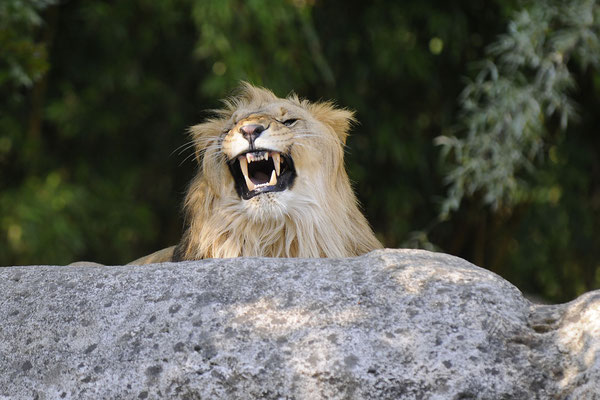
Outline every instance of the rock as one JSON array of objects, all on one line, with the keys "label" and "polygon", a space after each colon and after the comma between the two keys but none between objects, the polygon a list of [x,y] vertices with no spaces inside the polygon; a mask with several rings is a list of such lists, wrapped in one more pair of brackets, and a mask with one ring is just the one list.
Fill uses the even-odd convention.
[{"label": "rock", "polygon": [[415,250],[380,250],[361,257],[345,259],[273,259],[253,258],[210,260],[142,266],[39,266],[0,268],[0,399],[427,399],[600,399],[600,291],[592,292],[564,305],[535,305],[524,299],[519,290],[498,276],[453,256]]}]

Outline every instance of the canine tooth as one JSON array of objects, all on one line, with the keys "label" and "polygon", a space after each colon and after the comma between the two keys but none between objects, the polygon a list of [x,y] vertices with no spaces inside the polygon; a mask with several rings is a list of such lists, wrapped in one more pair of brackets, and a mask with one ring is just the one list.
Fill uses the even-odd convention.
[{"label": "canine tooth", "polygon": [[277,183],[277,179],[276,175],[275,170],[273,170],[271,176],[270,180],[268,184],[269,185],[276,185]]},{"label": "canine tooth", "polygon": [[278,153],[272,153],[272,157],[275,168],[276,175],[279,176],[280,174],[280,154]]},{"label": "canine tooth", "polygon": [[269,151],[265,152],[265,160],[268,161],[269,159],[269,152],[267,152]]},{"label": "canine tooth", "polygon": [[251,191],[255,189],[256,187],[256,185],[251,181],[247,175],[244,175],[245,180],[248,190]]},{"label": "canine tooth", "polygon": [[241,156],[239,158],[240,168],[244,177],[247,186],[249,191],[251,191],[255,189],[255,184],[249,179],[248,174],[248,162],[247,157]]},{"label": "canine tooth", "polygon": [[252,162],[253,161],[253,157],[251,153],[246,153],[246,158],[248,163]]},{"label": "canine tooth", "polygon": [[248,163],[247,158],[243,157],[239,157],[239,161],[241,170],[245,178],[247,179],[248,173]]}]

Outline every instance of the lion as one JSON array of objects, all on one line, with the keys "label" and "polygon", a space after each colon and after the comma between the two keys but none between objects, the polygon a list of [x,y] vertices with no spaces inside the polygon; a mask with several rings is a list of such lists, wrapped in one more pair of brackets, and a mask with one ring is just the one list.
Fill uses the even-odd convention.
[{"label": "lion", "polygon": [[132,264],[250,256],[271,257],[300,257],[304,258],[357,256],[382,247],[360,210],[344,166],[344,149],[349,128],[355,121],[352,111],[335,107],[332,102],[312,103],[293,94],[285,98],[279,98],[270,90],[243,83],[237,95],[224,101],[224,108],[216,111],[214,117],[190,128],[199,171],[188,188],[184,204],[184,233],[179,244],[134,261]]}]

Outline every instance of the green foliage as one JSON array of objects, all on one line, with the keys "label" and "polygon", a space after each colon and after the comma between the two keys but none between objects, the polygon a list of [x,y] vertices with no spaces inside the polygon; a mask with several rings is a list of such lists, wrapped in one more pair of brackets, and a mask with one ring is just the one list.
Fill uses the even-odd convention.
[{"label": "green foliage", "polygon": [[507,33],[501,36],[489,47],[490,59],[482,63],[476,78],[468,83],[461,96],[462,116],[460,122],[467,134],[464,138],[442,136],[437,139],[445,155],[452,154],[455,165],[445,178],[450,184],[448,195],[442,206],[442,216],[447,219],[449,212],[458,208],[463,197],[481,191],[484,202],[497,208],[503,204],[513,207],[517,203],[528,200],[531,195],[527,180],[520,179],[520,172],[536,172],[532,162],[542,151],[548,118],[558,114],[562,130],[575,116],[575,108],[568,94],[574,87],[574,79],[569,69],[568,61],[575,57],[582,67],[598,66],[600,62],[600,5],[593,1],[583,0],[566,1],[544,1],[532,2],[529,7],[518,11],[510,22]]},{"label": "green foliage", "polygon": [[2,28],[0,32],[0,53],[2,57],[0,61],[0,87],[10,83],[21,85],[30,86],[48,70],[46,45],[42,43],[36,43],[33,36],[36,30],[43,22],[39,12],[58,0],[33,0],[29,1],[17,0],[4,0],[0,5],[0,24]]},{"label": "green foliage", "polygon": [[525,291],[564,301],[583,291],[599,287],[600,217],[600,140],[597,134],[600,87],[597,1],[587,0],[524,2],[518,0],[421,1],[384,2],[303,0],[136,0],[121,2],[94,0],[75,2],[4,0],[0,7],[0,264],[62,264],[81,259],[120,264],[178,241],[181,225],[179,210],[185,188],[196,170],[185,129],[201,120],[242,80],[269,87],[282,96],[292,91],[313,100],[334,98],[341,106],[356,109],[359,122],[348,142],[346,163],[357,193],[378,236],[389,247],[422,247],[459,255],[503,275]]},{"label": "green foliage", "polygon": [[334,77],[320,50],[319,39],[314,29],[310,15],[310,6],[304,2],[294,3],[276,0],[243,1],[239,0],[214,0],[193,3],[192,13],[200,38],[195,49],[195,56],[210,63],[215,79],[206,79],[203,83],[202,89],[208,96],[221,97],[241,80],[247,80],[279,92],[290,92],[290,82],[304,82],[308,84],[323,81],[330,85],[334,83]]},{"label": "green foliage", "polygon": [[[179,123],[180,115],[168,116],[169,109],[179,106],[166,88],[164,71],[149,73],[141,82],[142,70],[148,70],[138,52],[144,52],[142,40],[126,45],[129,39],[147,39],[146,47],[155,41],[153,27],[144,25],[129,34],[122,29],[139,16],[132,8],[116,9],[102,2],[88,2],[73,11],[57,7],[45,9],[46,19],[32,18],[39,28],[25,37],[29,42],[41,37],[31,48],[52,48],[51,58],[43,61],[53,66],[46,75],[27,72],[28,80],[14,78],[3,87],[8,94],[0,99],[3,112],[0,116],[0,188],[2,192],[0,199],[0,256],[3,264],[66,263],[82,258],[108,262],[136,258],[140,251],[136,246],[157,239],[158,222],[152,211],[151,194],[142,200],[138,196],[141,187],[163,188],[170,185],[171,178],[154,178],[155,168],[143,169],[139,154],[132,150],[142,137],[130,133],[137,131],[151,135],[162,131],[167,123]],[[2,14],[5,20],[25,21],[13,15],[38,15],[52,2],[14,2],[14,8],[22,7],[19,13]],[[158,1],[140,5],[138,12],[168,20],[169,15]],[[131,120],[157,124],[144,130],[137,124],[129,124]],[[22,85],[33,86],[29,92],[23,92]],[[17,60],[26,71],[27,61]],[[97,35],[100,28],[105,29],[105,35]],[[147,145],[136,148],[143,153]],[[84,26],[74,22],[85,20]],[[59,37],[51,43],[54,33]],[[6,67],[3,72],[16,69]]]},{"label": "green foliage", "polygon": [[[435,140],[442,148],[442,154],[454,162],[444,179],[449,185],[448,194],[442,203],[441,219],[450,218],[450,213],[459,209],[464,199],[474,196],[500,215],[507,214],[506,222],[512,224],[513,230],[501,229],[494,231],[497,249],[488,250],[488,257],[505,276],[512,277],[522,289],[539,293],[556,300],[568,298],[600,285],[595,249],[599,248],[598,243],[600,208],[588,197],[589,191],[596,192],[597,186],[588,174],[596,169],[594,157],[598,149],[591,137],[581,140],[582,132],[592,132],[590,111],[597,109],[597,87],[590,92],[589,75],[600,66],[600,4],[595,1],[581,0],[559,1],[526,2],[526,7],[515,12],[508,24],[508,30],[488,47],[489,59],[478,64],[475,78],[468,82],[460,97],[461,111],[459,122],[462,137],[442,136]],[[587,93],[586,102],[577,106],[571,98],[580,89]],[[578,88],[576,80],[582,81],[581,70],[585,76],[582,89]]]}]

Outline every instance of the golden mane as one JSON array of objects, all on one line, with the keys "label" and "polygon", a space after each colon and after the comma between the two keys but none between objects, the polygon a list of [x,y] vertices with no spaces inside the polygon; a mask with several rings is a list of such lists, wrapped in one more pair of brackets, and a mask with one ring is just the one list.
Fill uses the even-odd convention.
[{"label": "golden mane", "polygon": [[331,102],[312,103],[293,94],[285,98],[278,98],[271,91],[244,83],[236,95],[224,101],[224,108],[215,111],[215,116],[190,129],[200,170],[189,186],[184,204],[185,230],[181,241],[174,250],[173,260],[250,256],[279,257],[346,257],[359,255],[381,247],[359,208],[344,167],[344,147],[348,131],[354,121],[353,112],[335,107]]}]

